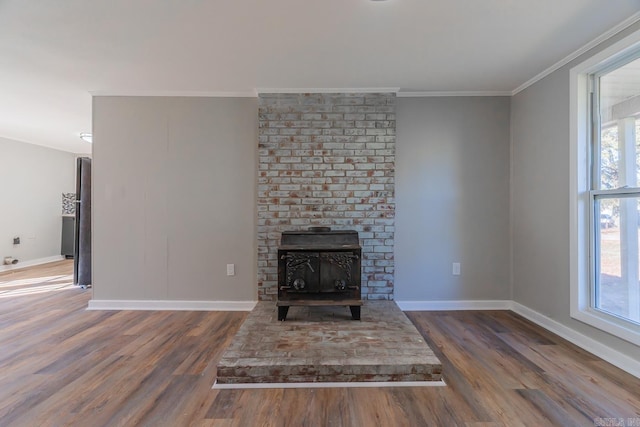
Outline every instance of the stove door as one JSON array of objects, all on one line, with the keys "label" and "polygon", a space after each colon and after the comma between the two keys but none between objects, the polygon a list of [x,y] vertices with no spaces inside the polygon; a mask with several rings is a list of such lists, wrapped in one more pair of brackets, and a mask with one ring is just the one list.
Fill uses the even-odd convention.
[{"label": "stove door", "polygon": [[319,271],[319,255],[317,252],[293,251],[288,251],[280,256],[283,263],[285,273],[283,286],[287,293],[300,293],[319,292],[320,288]]},{"label": "stove door", "polygon": [[357,283],[354,278],[354,274],[360,274],[359,261],[359,256],[353,252],[324,252],[320,254],[320,292],[335,292],[339,293],[352,292],[358,289]]}]

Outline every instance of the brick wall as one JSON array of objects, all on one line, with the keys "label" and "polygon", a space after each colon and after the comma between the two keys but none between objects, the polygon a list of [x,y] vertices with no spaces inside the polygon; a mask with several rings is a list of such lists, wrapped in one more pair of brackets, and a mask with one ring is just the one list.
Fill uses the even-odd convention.
[{"label": "brick wall", "polygon": [[362,294],[364,299],[393,299],[395,208],[394,192],[395,160],[395,93],[354,93],[350,94],[260,94],[259,99],[259,160],[258,183],[258,292],[260,300],[274,300],[277,296],[277,249],[282,231],[306,229],[314,225],[325,225],[337,229],[352,229],[358,231],[362,248]]}]

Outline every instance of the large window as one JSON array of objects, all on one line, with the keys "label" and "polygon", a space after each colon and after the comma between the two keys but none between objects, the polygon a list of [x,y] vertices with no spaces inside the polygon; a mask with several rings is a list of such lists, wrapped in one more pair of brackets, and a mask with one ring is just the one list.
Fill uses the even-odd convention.
[{"label": "large window", "polygon": [[576,163],[573,170],[572,197],[572,253],[572,312],[572,316],[640,345],[640,35],[634,34],[572,70],[572,145],[572,155]]},{"label": "large window", "polygon": [[640,60],[634,55],[602,71],[590,74],[592,129],[593,140],[591,145],[592,171],[591,206],[593,210],[592,237],[593,263],[592,288],[594,308],[628,321],[640,324],[640,253],[639,248],[640,166]]}]

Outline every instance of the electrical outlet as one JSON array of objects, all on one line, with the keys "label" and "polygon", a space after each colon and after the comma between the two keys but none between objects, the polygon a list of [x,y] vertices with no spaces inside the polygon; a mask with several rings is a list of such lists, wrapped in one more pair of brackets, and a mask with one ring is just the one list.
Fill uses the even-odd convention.
[{"label": "electrical outlet", "polygon": [[461,273],[461,264],[458,262],[454,262],[452,265],[452,274],[456,276],[459,276]]},{"label": "electrical outlet", "polygon": [[235,274],[235,264],[227,264],[227,276],[234,276]]}]

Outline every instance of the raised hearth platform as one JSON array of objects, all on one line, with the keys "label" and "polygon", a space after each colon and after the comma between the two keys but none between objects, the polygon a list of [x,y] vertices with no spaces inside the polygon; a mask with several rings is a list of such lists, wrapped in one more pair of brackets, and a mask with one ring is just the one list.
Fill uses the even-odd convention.
[{"label": "raised hearth platform", "polygon": [[292,306],[285,322],[277,320],[278,312],[275,302],[260,301],[247,318],[223,355],[217,366],[217,386],[229,385],[279,383],[338,383],[391,382],[442,382],[442,365],[415,327],[393,301],[365,301],[360,321],[352,320],[349,308],[340,306]]}]

